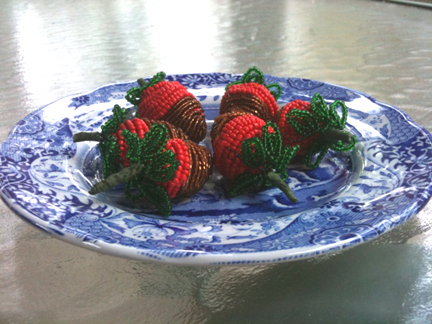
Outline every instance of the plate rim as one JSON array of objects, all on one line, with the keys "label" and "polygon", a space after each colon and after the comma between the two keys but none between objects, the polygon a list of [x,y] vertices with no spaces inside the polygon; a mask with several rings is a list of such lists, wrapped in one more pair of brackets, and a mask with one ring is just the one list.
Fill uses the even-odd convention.
[{"label": "plate rim", "polygon": [[[175,258],[155,259],[152,261],[161,261],[162,263],[188,265],[208,265],[212,264],[225,265],[243,265],[248,264],[271,263],[281,261],[289,261],[307,258],[317,255],[331,253],[333,250],[331,248],[324,251],[321,249],[316,253],[310,253],[303,255],[296,253],[289,253],[294,249],[285,249],[285,258],[280,256],[282,250],[244,253],[237,253],[235,259],[238,261],[232,261],[230,254],[216,252],[218,253],[206,252],[199,255],[198,259],[195,254],[192,258],[187,257]],[[99,241],[94,244],[89,243],[83,244],[83,241],[70,233],[63,233],[61,235],[51,228],[44,228],[45,223],[42,219],[38,218],[27,211],[21,212],[15,207],[12,201],[7,198],[3,190],[3,180],[0,182],[1,186],[0,195],[5,205],[23,220],[63,241],[98,252],[102,252],[106,254],[137,260],[151,261],[153,259],[136,252],[136,247],[121,245],[116,245],[116,249],[102,248],[105,245],[112,247],[112,245],[103,241]],[[399,108],[382,102],[365,93],[345,87],[326,82],[311,80],[335,87],[352,91],[363,96],[375,104],[386,109],[392,109],[404,117],[405,121],[411,124],[415,127],[432,142],[432,136],[427,129],[413,121],[411,117],[405,112]],[[72,94],[56,100],[37,109],[28,114],[15,124],[1,145],[1,152],[3,156],[3,143],[12,136],[22,121],[36,115],[44,109],[60,101],[75,97],[93,93],[103,88],[131,84],[136,81],[127,81],[106,84],[85,92]],[[432,194],[432,183],[430,183],[424,190],[427,197],[423,200],[419,198],[412,202],[409,212],[409,219],[421,211],[426,205]],[[242,75],[219,72],[211,72],[209,73],[197,73],[175,74],[169,75],[173,77],[195,75],[229,75],[234,78]],[[261,256],[272,254],[279,254],[279,260],[274,261],[273,258],[262,258]],[[362,242],[358,242],[350,245],[342,249],[338,248],[334,251],[340,251],[357,246]],[[271,75],[265,74],[266,77],[272,77],[280,79],[290,79],[289,77],[276,77]],[[247,255],[249,260],[240,260],[242,255]],[[291,79],[308,80],[310,79],[292,78]],[[375,236],[374,238],[382,235],[382,233]],[[124,253],[118,253],[122,249]],[[27,212],[28,216],[24,215]]]}]

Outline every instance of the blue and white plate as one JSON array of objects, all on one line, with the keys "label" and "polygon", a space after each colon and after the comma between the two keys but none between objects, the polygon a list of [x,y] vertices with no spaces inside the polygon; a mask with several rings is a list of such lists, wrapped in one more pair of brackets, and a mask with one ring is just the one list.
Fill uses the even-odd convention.
[{"label": "blue and white plate", "polygon": [[[134,82],[107,85],[85,94],[67,97],[40,109],[29,115],[17,124],[1,147],[0,183],[2,199],[18,216],[55,237],[92,250],[133,259],[176,264],[252,264],[278,262],[310,257],[350,247],[372,239],[405,222],[418,212],[430,198],[432,183],[432,150],[431,135],[398,109],[382,103],[362,93],[342,87],[311,80],[266,76],[266,83],[277,82],[284,88],[279,102],[281,106],[294,99],[309,100],[318,91],[329,103],[337,99],[345,101],[349,109],[348,127],[357,137],[359,142],[354,151],[346,154],[328,153],[318,169],[311,172],[293,164],[290,172],[289,184],[301,202],[292,205],[277,188],[229,199],[224,194],[220,177],[216,171],[202,190],[192,197],[173,201],[172,217],[161,218],[155,210],[144,202],[138,205],[129,204],[119,189],[91,197],[86,191],[100,178],[100,159],[95,142],[72,143],[73,134],[82,131],[97,131],[110,116],[114,104],[132,108],[123,98],[127,90],[138,85]],[[177,80],[188,88],[203,104],[210,129],[213,120],[218,114],[218,106],[226,84],[239,79],[240,75],[212,73],[167,76],[169,80]],[[203,144],[211,147],[207,137]]]}]

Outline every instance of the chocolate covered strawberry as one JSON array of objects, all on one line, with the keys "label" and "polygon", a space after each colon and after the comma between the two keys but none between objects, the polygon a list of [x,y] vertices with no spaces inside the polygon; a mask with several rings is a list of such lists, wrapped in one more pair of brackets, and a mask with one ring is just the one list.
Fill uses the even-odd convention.
[{"label": "chocolate covered strawberry", "polygon": [[251,67],[242,77],[241,80],[231,83],[226,87],[226,91],[221,101],[220,108],[220,113],[221,115],[228,112],[241,111],[252,114],[264,120],[269,120],[275,115],[279,108],[277,102],[281,94],[281,86],[277,83],[266,85],[263,73],[255,67]]},{"label": "chocolate covered strawberry", "polygon": [[165,72],[159,72],[147,83],[142,79],[137,80],[140,86],[127,91],[126,100],[137,106],[137,116],[141,118],[146,118],[154,120],[164,120],[181,129],[186,133],[191,140],[198,143],[204,139],[206,135],[207,128],[203,109],[199,101],[182,85],[177,81],[165,81]]},{"label": "chocolate covered strawberry", "polygon": [[101,132],[83,132],[74,134],[73,142],[88,141],[95,141],[99,142],[98,147],[101,155],[103,166],[103,173],[105,178],[118,171],[121,166],[125,167],[129,166],[129,161],[126,157],[128,150],[128,146],[121,133],[125,129],[137,135],[141,140],[153,124],[162,124],[166,126],[169,138],[178,138],[184,140],[188,138],[181,129],[174,127],[166,121],[157,121],[146,119],[134,118],[127,121],[127,110],[116,104],[113,109],[113,115],[105,124],[101,126]]},{"label": "chocolate covered strawberry", "polygon": [[[302,100],[294,100],[283,107],[276,115],[274,119],[281,132],[284,146],[290,146],[299,145],[300,149],[297,155],[303,158],[307,167],[313,169],[317,167],[329,149],[341,152],[351,150],[357,142],[356,137],[344,129],[346,125],[348,110],[344,102],[336,100],[329,107],[322,96],[317,93],[313,97],[310,103]],[[336,110],[339,106],[341,110],[341,117]],[[317,155],[314,162],[312,159]]]},{"label": "chocolate covered strawberry", "polygon": [[139,138],[139,133],[133,133],[126,129],[121,131],[121,135],[128,146],[126,157],[130,165],[111,175],[95,185],[90,189],[89,193],[94,194],[111,189],[117,185],[124,183],[126,196],[132,200],[146,199],[157,207],[163,216],[169,216],[171,212],[171,198],[191,195],[200,190],[208,179],[211,171],[211,156],[208,149],[191,141],[168,137],[168,128],[162,124],[155,124],[144,134],[143,138]]},{"label": "chocolate covered strawberry", "polygon": [[222,175],[232,181],[233,185],[229,192],[230,196],[235,196],[245,191],[253,189],[261,189],[277,185],[293,203],[298,201],[286,183],[288,176],[287,168],[290,161],[299,147],[282,147],[282,139],[278,128],[275,123],[267,122],[256,116],[240,112],[234,112],[218,116],[215,120],[211,134],[212,138],[214,164]]}]

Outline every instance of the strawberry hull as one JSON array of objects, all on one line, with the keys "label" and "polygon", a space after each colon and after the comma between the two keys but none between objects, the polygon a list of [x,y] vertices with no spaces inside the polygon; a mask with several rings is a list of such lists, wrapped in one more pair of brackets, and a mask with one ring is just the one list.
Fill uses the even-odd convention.
[{"label": "strawberry hull", "polygon": [[229,121],[225,124],[220,132],[213,141],[214,157],[214,164],[221,174],[231,180],[234,180],[237,176],[246,172],[252,172],[254,171],[247,167],[241,159],[241,143],[243,140],[262,135],[262,128],[265,124],[264,120],[252,115],[242,115]]},{"label": "strawberry hull", "polygon": [[[122,152],[123,162],[128,165],[116,172],[112,172],[103,180],[97,183],[90,189],[89,194],[95,194],[109,190],[120,184],[125,183],[125,196],[133,201],[144,198],[157,207],[163,216],[169,216],[171,212],[171,204],[170,199],[194,194],[202,188],[210,176],[212,168],[212,160],[210,150],[191,141],[178,138],[169,138],[169,128],[163,123],[156,123],[150,127],[136,119],[124,122],[120,130],[110,137],[109,146],[102,146],[106,153],[104,160],[104,167],[106,161],[118,161],[116,151]],[[121,147],[117,151],[115,147]]]},{"label": "strawberry hull", "polygon": [[148,132],[150,127],[155,124],[162,124],[167,127],[168,133],[169,138],[175,139],[173,138],[187,139],[187,136],[183,133],[181,129],[177,129],[168,123],[164,121],[157,121],[146,119],[135,118],[128,120],[121,124],[118,131],[112,135],[116,138],[120,149],[119,163],[124,167],[130,166],[129,160],[125,157],[128,151],[128,145],[121,134],[123,130],[127,130],[134,134],[137,134],[140,139],[143,139],[145,134]]},{"label": "strawberry hull", "polygon": [[229,196],[235,196],[247,191],[261,189],[274,186],[278,187],[286,196],[290,200],[294,203],[298,201],[287,184],[288,174],[287,169],[289,164],[299,147],[289,148],[283,148],[281,136],[278,127],[274,123],[266,122],[257,116],[236,111],[218,116],[215,120],[211,133],[214,156],[214,164],[221,174],[232,182],[228,192]]},{"label": "strawberry hull", "polygon": [[304,162],[307,168],[314,169],[318,166],[328,150],[343,152],[352,150],[357,142],[356,136],[350,133],[345,129],[348,113],[348,109],[343,101],[335,100],[328,106],[321,94],[317,93],[312,97],[311,102],[299,100],[295,100],[285,105],[275,116],[274,121],[280,129],[284,146],[290,146],[299,145],[300,149],[298,155]]},{"label": "strawberry hull", "polygon": [[294,100],[283,107],[274,117],[274,121],[280,129],[284,146],[288,146],[292,147],[296,145],[300,145],[300,149],[297,153],[298,156],[304,156],[309,148],[319,137],[319,133],[314,134],[309,137],[305,137],[295,131],[291,124],[287,120],[287,116],[291,111],[295,109],[303,111],[311,111],[310,103],[299,100]]}]

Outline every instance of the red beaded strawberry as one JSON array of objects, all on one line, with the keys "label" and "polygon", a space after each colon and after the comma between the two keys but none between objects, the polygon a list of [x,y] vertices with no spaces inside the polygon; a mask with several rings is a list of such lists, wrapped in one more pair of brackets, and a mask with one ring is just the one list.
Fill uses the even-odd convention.
[{"label": "red beaded strawberry", "polygon": [[182,85],[176,81],[165,81],[165,72],[159,72],[147,83],[142,79],[138,80],[140,87],[133,88],[127,92],[125,99],[137,107],[137,116],[141,118],[146,118],[156,120],[164,120],[181,129],[185,132],[192,141],[199,142],[203,140],[206,136],[207,128],[203,109],[199,101]]},{"label": "red beaded strawberry", "polygon": [[111,175],[95,185],[90,189],[89,193],[94,194],[111,189],[120,183],[125,183],[125,194],[129,199],[134,200],[144,198],[156,206],[163,216],[169,216],[171,212],[171,198],[191,195],[200,190],[208,179],[211,172],[211,156],[208,149],[191,141],[177,138],[172,139],[168,138],[168,128],[162,124],[154,124],[144,135],[141,140],[139,133],[135,134],[126,129],[121,131],[121,135],[128,146],[126,157],[130,165]]},{"label": "red beaded strawberry", "polygon": [[211,134],[214,154],[214,164],[221,174],[233,182],[233,185],[229,192],[230,196],[235,196],[247,190],[275,186],[282,190],[293,203],[298,201],[286,183],[288,177],[287,166],[299,147],[282,147],[282,140],[278,127],[273,123],[265,121],[255,115],[238,112],[234,112],[218,116],[215,120]]},{"label": "red beaded strawberry", "polygon": [[[310,103],[302,100],[294,100],[283,107],[274,118],[281,132],[284,146],[290,146],[299,145],[300,149],[297,155],[303,157],[307,167],[313,169],[317,167],[329,149],[341,152],[352,150],[357,141],[355,136],[344,130],[346,125],[348,110],[344,102],[336,100],[329,107],[322,96],[317,93],[313,97]],[[339,106],[342,113],[340,117],[336,110]],[[312,161],[315,154],[318,154],[314,161]]]},{"label": "red beaded strawberry", "polygon": [[220,108],[220,114],[235,111],[241,111],[253,114],[264,120],[269,120],[275,115],[279,108],[277,103],[282,91],[281,86],[277,83],[266,85],[263,73],[255,67],[251,67],[242,77],[241,80],[231,83],[226,87],[226,91],[221,101]]},{"label": "red beaded strawberry", "polygon": [[74,134],[73,142],[88,141],[95,141],[99,142],[98,146],[103,163],[103,173],[105,178],[118,171],[121,166],[125,167],[129,166],[129,161],[126,157],[128,150],[128,146],[121,133],[125,129],[136,134],[142,139],[152,125],[157,124],[164,124],[167,128],[169,138],[179,138],[184,140],[188,137],[179,129],[174,127],[166,121],[156,121],[145,119],[134,118],[130,120],[126,120],[127,110],[116,104],[113,109],[113,115],[105,124],[101,126],[101,132],[83,132]]}]

